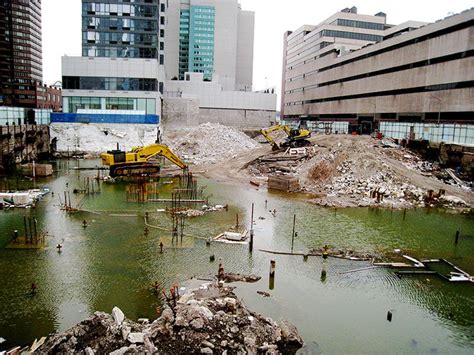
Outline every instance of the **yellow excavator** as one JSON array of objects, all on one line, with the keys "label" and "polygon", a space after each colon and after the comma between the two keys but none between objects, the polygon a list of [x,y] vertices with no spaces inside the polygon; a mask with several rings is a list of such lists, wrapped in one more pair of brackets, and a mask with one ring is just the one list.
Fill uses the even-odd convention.
[{"label": "yellow excavator", "polygon": [[[272,146],[272,150],[278,150],[285,147],[298,147],[307,146],[311,144],[307,139],[311,137],[311,131],[302,128],[298,129],[292,129],[287,125],[278,124],[267,128],[261,129],[260,132],[265,138]],[[271,135],[271,132],[277,131],[282,130],[288,135],[285,141],[279,145],[275,141]]]},{"label": "yellow excavator", "polygon": [[110,176],[114,177],[121,176],[139,176],[150,175],[159,173],[160,169],[160,165],[149,161],[155,157],[160,156],[164,157],[182,169],[187,169],[187,165],[167,146],[162,144],[152,144],[147,146],[134,148],[129,152],[121,151],[117,145],[117,150],[106,151],[108,152],[100,154],[103,165],[110,166]]}]

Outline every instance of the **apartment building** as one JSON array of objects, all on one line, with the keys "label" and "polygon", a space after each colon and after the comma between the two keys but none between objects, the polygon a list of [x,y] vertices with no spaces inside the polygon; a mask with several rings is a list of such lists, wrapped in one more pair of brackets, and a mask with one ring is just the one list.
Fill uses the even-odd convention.
[{"label": "apartment building", "polygon": [[42,48],[41,25],[41,0],[0,0],[0,106],[15,106],[29,108],[48,108],[56,110],[60,110],[60,101],[56,98],[61,96],[61,91],[54,88],[43,86],[42,81]]},{"label": "apartment building", "polygon": [[297,122],[301,120],[318,121],[346,121],[363,126],[362,131],[370,131],[378,127],[380,121],[421,122],[471,122],[474,118],[474,61],[473,57],[474,41],[473,33],[474,13],[472,9],[432,24],[410,21],[397,26],[387,25],[385,14],[379,13],[373,16],[358,14],[356,8],[351,8],[337,13],[318,26],[303,26],[295,31],[285,33],[281,108],[284,119]]}]

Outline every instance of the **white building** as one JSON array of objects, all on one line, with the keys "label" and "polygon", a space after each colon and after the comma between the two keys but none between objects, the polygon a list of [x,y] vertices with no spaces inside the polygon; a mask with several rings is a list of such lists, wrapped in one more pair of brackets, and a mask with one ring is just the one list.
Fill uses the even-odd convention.
[{"label": "white building", "polygon": [[163,117],[165,126],[180,127],[179,122],[183,122],[183,126],[208,122],[216,122],[243,128],[260,128],[275,122],[276,101],[277,97],[271,89],[266,93],[253,93],[252,91],[254,32],[255,14],[251,11],[243,11],[237,0],[169,0],[166,17],[165,56],[166,81]]}]

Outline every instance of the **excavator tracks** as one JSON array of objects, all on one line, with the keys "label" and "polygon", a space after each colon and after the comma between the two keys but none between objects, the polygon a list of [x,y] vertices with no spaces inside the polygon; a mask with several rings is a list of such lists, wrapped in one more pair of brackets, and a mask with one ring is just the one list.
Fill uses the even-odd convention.
[{"label": "excavator tracks", "polygon": [[124,165],[117,164],[110,168],[110,177],[133,176],[147,176],[159,174],[160,170],[160,166],[157,164],[138,163],[136,164],[122,164]]}]

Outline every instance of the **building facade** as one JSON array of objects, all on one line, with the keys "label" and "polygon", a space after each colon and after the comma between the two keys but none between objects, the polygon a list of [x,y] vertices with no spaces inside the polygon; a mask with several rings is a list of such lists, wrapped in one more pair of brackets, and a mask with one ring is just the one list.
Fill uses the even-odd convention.
[{"label": "building facade", "polygon": [[255,14],[251,11],[242,10],[237,0],[168,0],[165,40],[166,44],[165,51],[166,80],[185,80],[185,72],[192,72],[203,73],[205,81],[218,81],[223,85],[225,90],[252,91],[254,28]]},{"label": "building facade", "polygon": [[138,0],[131,2],[96,0],[82,0],[82,57],[62,57],[63,104],[65,113],[73,114],[80,110],[112,110],[140,111],[145,115],[161,115],[161,95],[164,90],[164,48],[166,1],[152,0]]},{"label": "building facade", "polygon": [[[385,25],[385,16],[373,16],[359,15],[354,12],[339,12],[319,26],[305,26],[292,33],[285,34],[285,44],[282,99],[282,114],[286,120],[335,121],[348,121],[359,126],[362,131],[370,131],[378,127],[380,121],[423,122],[471,122],[474,118],[474,64],[473,53],[474,45],[473,29],[474,11],[470,10],[429,25],[412,21],[396,26]],[[352,43],[345,43],[348,38]],[[329,28],[334,24],[337,28]]]},{"label": "building facade", "polygon": [[165,77],[164,70],[164,49],[166,14],[166,0],[138,0],[130,1],[108,0],[82,0],[82,57],[63,56],[62,61],[63,114],[51,115],[52,136],[57,138],[57,146],[59,151],[71,150],[97,152],[115,148],[118,142],[125,149],[150,144],[160,140],[161,136],[160,126]]},{"label": "building facade", "polygon": [[57,97],[61,95],[61,91],[54,88],[43,86],[42,81],[42,54],[41,21],[41,0],[0,0],[0,105],[33,108],[50,108],[56,110],[60,110],[60,100],[58,105]]}]

